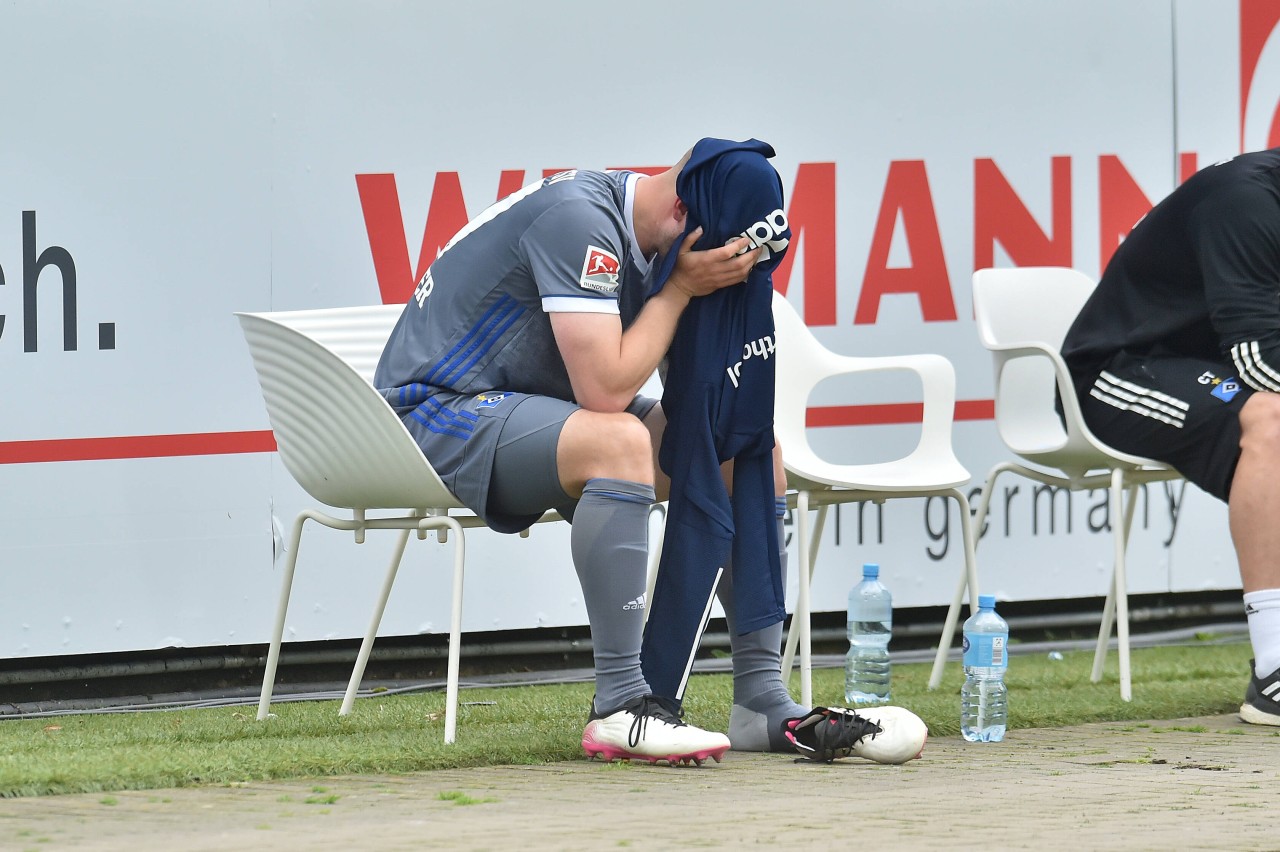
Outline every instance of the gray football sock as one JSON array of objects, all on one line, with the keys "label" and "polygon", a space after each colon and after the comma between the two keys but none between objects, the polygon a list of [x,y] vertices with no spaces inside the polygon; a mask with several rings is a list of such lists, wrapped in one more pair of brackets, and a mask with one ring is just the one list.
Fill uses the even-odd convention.
[{"label": "gray football sock", "polygon": [[571,551],[581,587],[592,639],[595,668],[595,710],[613,712],[628,701],[650,691],[640,669],[640,652],[644,623],[647,562],[648,511],[656,496],[652,486],[624,480],[600,478],[588,481],[575,511],[571,536]]},{"label": "gray football sock", "polygon": [[[782,622],[739,636],[734,629],[731,570],[730,565],[724,572],[717,590],[722,607],[725,611],[730,630],[734,694],[728,734],[733,749],[743,751],[794,751],[782,732],[781,725],[786,719],[805,715],[806,709],[794,701],[782,680],[781,667]],[[784,588],[786,575],[787,557],[779,518],[779,542]]]}]

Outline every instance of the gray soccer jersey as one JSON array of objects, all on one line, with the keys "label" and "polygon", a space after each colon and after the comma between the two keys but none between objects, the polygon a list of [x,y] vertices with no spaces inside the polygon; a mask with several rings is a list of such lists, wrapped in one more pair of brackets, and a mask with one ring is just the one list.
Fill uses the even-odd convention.
[{"label": "gray soccer jersey", "polygon": [[418,285],[390,337],[375,374],[375,383],[395,409],[447,487],[495,530],[511,533],[528,527],[541,513],[509,514],[489,504],[495,455],[507,419],[531,394],[573,402],[571,386],[551,328],[548,312],[603,312],[619,314],[624,328],[631,324],[643,304],[655,270],[638,251],[631,223],[635,173],[578,171],[559,174],[524,188],[476,217],[446,245]]},{"label": "gray soccer jersey", "polygon": [[568,171],[530,185],[487,209],[452,238],[424,275],[393,332],[376,371],[375,384],[402,416],[423,404],[436,390],[473,394],[510,390],[573,400],[568,375],[552,334],[548,312],[564,311],[619,313],[626,328],[642,306],[651,274],[650,265],[636,247],[631,224],[630,189],[638,175],[628,172]]}]

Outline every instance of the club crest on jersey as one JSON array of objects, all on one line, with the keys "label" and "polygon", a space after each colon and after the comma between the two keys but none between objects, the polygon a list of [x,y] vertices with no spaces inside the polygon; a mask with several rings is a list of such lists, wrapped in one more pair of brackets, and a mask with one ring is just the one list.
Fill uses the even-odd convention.
[{"label": "club crest on jersey", "polygon": [[588,245],[580,278],[580,286],[584,289],[611,295],[619,289],[620,262],[615,255],[605,249]]},{"label": "club crest on jersey", "polygon": [[511,394],[504,392],[485,392],[476,395],[475,399],[477,408],[492,408],[496,406]]},{"label": "club crest on jersey", "polygon": [[1217,384],[1211,392],[1211,395],[1216,397],[1225,402],[1229,402],[1240,390],[1240,385],[1238,381],[1235,377],[1231,377]]},{"label": "club crest on jersey", "polygon": [[1210,394],[1224,402],[1229,402],[1241,390],[1238,378],[1233,376],[1226,379],[1219,378],[1210,371],[1206,371],[1197,378],[1198,383],[1211,386]]}]

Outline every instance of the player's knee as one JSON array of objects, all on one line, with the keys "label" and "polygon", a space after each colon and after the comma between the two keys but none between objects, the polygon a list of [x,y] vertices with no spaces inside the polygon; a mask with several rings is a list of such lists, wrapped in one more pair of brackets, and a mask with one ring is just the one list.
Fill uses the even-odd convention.
[{"label": "player's knee", "polygon": [[621,414],[609,417],[603,426],[604,430],[600,436],[600,463],[604,469],[604,474],[614,478],[643,482],[651,482],[653,477],[652,446],[650,433],[643,422],[631,415]]},{"label": "player's knee", "polygon": [[1242,449],[1280,453],[1280,393],[1258,392],[1252,395],[1241,410],[1240,419]]},{"label": "player's knee", "polygon": [[627,460],[637,460],[643,463],[647,468],[652,455],[652,442],[650,433],[643,422],[632,416],[622,416],[616,427],[614,438],[619,456]]}]

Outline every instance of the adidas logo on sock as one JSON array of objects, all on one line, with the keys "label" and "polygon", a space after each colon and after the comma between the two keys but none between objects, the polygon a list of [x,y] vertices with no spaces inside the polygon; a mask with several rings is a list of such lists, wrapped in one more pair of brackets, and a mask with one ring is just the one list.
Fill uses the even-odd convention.
[{"label": "adidas logo on sock", "polygon": [[623,606],[623,611],[638,610],[644,610],[646,594],[642,594],[632,600]]}]

